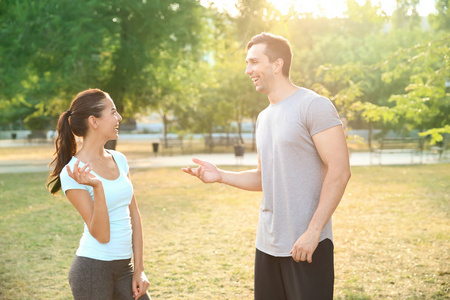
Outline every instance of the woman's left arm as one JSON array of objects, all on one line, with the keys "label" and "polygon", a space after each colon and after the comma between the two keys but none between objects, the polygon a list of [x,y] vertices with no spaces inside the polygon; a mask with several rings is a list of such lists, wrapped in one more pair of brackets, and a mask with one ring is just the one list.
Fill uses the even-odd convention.
[{"label": "woman's left arm", "polygon": [[[149,282],[144,272],[143,251],[143,231],[140,213],[138,208],[134,194],[133,194],[131,202],[129,206],[130,211],[131,223],[133,232],[132,235],[133,250],[134,264],[134,270],[132,283],[133,295],[135,299],[139,299],[143,295],[145,294],[149,286]],[[128,176],[131,180],[129,173]]]}]

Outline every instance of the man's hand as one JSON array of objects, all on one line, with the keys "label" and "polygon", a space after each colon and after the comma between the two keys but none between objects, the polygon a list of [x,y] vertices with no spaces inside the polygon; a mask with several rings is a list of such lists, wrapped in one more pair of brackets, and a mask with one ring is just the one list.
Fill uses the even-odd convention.
[{"label": "man's hand", "polygon": [[313,229],[308,229],[305,233],[300,236],[294,245],[290,253],[292,257],[296,262],[303,261],[308,261],[308,263],[311,263],[313,254],[318,245],[320,237],[320,231],[316,231]]},{"label": "man's hand", "polygon": [[206,161],[203,161],[193,157],[192,161],[200,166],[197,166],[199,167],[193,169],[190,167],[184,168],[182,169],[184,172],[196,177],[198,177],[201,181],[205,183],[209,183],[220,182],[222,179],[220,172],[215,165]]},{"label": "man's hand", "polygon": [[134,272],[132,282],[132,286],[133,296],[136,300],[138,299],[145,294],[149,286],[149,282],[144,272]]}]

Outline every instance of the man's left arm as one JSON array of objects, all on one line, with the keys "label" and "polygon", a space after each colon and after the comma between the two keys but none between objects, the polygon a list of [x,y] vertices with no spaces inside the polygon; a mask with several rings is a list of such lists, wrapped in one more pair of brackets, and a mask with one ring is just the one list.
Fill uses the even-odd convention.
[{"label": "man's left arm", "polygon": [[291,255],[296,262],[301,261],[305,261],[312,262],[312,256],[318,245],[321,233],[323,229],[330,219],[341,199],[351,175],[349,161],[349,154],[344,132],[341,125],[337,125],[313,135],[312,139],[321,158],[326,168],[319,204],[309,224],[307,231],[301,235],[294,245],[291,251]]}]

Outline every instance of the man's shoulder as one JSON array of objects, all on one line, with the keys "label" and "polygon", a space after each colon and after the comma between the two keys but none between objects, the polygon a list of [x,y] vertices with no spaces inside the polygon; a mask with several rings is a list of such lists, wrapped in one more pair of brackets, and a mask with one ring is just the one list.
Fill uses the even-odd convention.
[{"label": "man's shoulder", "polygon": [[258,117],[259,117],[265,114],[270,109],[270,105],[266,107],[261,111],[259,112]]},{"label": "man's shoulder", "polygon": [[299,88],[298,97],[311,101],[312,101],[316,99],[329,99],[322,95],[321,95],[314,91],[310,89],[302,87]]},{"label": "man's shoulder", "polygon": [[328,99],[309,89],[305,88],[299,88],[296,93],[291,96],[290,99],[287,99],[284,109],[291,110],[295,110],[300,109],[300,111],[303,111],[308,110],[309,106],[317,99]]}]

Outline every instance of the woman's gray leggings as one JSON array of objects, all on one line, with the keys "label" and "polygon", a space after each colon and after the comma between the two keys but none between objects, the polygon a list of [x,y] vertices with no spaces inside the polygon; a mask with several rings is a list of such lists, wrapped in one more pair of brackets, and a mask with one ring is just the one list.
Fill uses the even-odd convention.
[{"label": "woman's gray leggings", "polygon": [[[75,256],[69,272],[69,281],[72,291],[73,296],[75,300],[105,300],[110,299],[119,300],[135,300],[133,297],[132,286],[133,266],[130,259],[108,261],[104,261],[83,257]],[[138,298],[141,300],[148,300],[151,298],[146,294]]]}]

